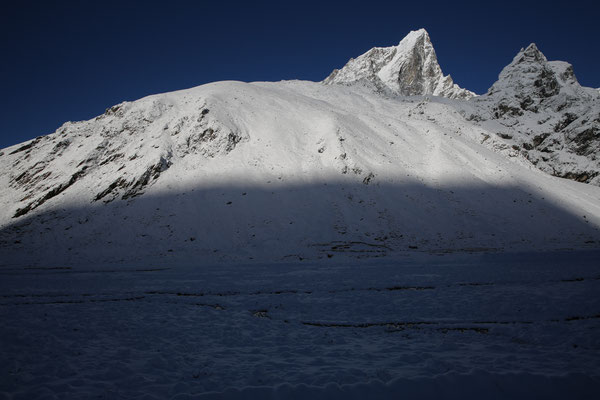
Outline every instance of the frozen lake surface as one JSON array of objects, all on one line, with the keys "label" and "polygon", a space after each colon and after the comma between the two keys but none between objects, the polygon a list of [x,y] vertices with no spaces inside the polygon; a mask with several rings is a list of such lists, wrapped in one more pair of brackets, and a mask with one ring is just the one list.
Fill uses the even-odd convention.
[{"label": "frozen lake surface", "polygon": [[596,398],[600,388],[600,251],[563,252],[529,254],[413,255],[402,258],[345,262],[333,259],[319,262],[261,265],[115,265],[34,267],[7,265],[0,268],[0,399],[60,399],[323,398],[399,398],[405,396],[464,398]]}]

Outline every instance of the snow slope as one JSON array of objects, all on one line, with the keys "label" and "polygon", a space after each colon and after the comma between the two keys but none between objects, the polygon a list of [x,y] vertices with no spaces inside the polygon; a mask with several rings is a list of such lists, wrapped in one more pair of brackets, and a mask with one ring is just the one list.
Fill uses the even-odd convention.
[{"label": "snow slope", "polygon": [[351,59],[342,69],[334,71],[322,82],[329,85],[334,84],[353,85],[360,84],[373,87],[379,92],[398,95],[432,95],[458,99],[468,99],[474,97],[475,93],[461,88],[455,84],[450,76],[444,76],[437,60],[436,54],[429,36],[425,28],[410,32],[397,46],[382,48],[374,48],[355,59]]},{"label": "snow slope", "polygon": [[66,124],[54,134],[6,149],[0,159],[0,216],[3,259],[15,262],[75,263],[85,260],[137,261],[159,257],[184,260],[195,257],[205,260],[251,261],[327,258],[337,254],[364,257],[411,251],[509,250],[596,246],[600,238],[600,188],[543,175],[523,159],[513,160],[480,144],[482,136],[494,134],[476,125],[466,124],[450,100],[415,98],[387,99],[367,89],[293,81],[273,83],[220,82],[182,91],[158,95],[115,106],[94,120]]}]

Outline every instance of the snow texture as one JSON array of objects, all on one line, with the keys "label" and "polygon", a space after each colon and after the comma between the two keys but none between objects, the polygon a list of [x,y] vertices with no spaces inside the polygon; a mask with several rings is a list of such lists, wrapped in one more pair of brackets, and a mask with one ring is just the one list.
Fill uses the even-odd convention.
[{"label": "snow texture", "polygon": [[136,265],[82,265],[74,267],[2,267],[0,283],[0,343],[0,398],[121,399],[359,399],[436,398],[547,399],[594,399],[600,383],[600,296],[599,251],[508,255],[449,255],[380,260],[267,265],[210,265],[189,259],[189,265],[156,262]]},{"label": "snow texture", "polygon": [[398,95],[432,95],[458,99],[468,99],[476,95],[472,92],[461,88],[455,84],[450,76],[444,76],[437,60],[436,54],[428,34],[424,28],[416,31],[411,31],[397,46],[382,48],[374,48],[355,59],[351,59],[342,69],[333,71],[322,83],[329,84],[341,84],[345,85],[364,84],[374,87],[379,92]]}]

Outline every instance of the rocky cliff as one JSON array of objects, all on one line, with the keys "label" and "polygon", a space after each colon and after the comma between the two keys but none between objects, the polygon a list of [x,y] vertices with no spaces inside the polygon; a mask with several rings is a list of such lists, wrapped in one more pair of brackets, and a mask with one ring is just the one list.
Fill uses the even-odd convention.
[{"label": "rocky cliff", "polygon": [[396,46],[381,48],[374,48],[355,59],[351,59],[343,68],[334,71],[322,82],[329,85],[333,84],[352,85],[362,84],[371,87],[377,91],[394,95],[433,95],[456,99],[469,99],[476,95],[472,92],[461,88],[455,84],[450,76],[444,76],[438,62],[437,57],[429,36],[425,28],[416,31],[412,31]]},{"label": "rocky cliff", "polygon": [[575,180],[600,185],[600,95],[596,89],[583,87],[577,82],[572,65],[561,61],[548,61],[535,44],[531,44],[516,55],[511,63],[502,70],[497,81],[484,95],[471,100],[475,110],[466,118],[497,132],[497,136],[512,148],[520,153],[540,169],[552,175]]}]

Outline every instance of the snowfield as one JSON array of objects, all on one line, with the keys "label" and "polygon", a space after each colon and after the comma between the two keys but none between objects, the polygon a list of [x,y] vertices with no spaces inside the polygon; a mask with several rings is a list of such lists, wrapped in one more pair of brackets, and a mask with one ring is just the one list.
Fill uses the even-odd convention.
[{"label": "snowfield", "polygon": [[594,398],[600,383],[600,297],[599,251],[552,253],[414,256],[392,260],[304,263],[265,265],[170,265],[160,262],[141,265],[2,268],[0,283],[0,339],[3,345],[0,392],[1,398],[153,399],[340,398],[466,398]]},{"label": "snowfield", "polygon": [[411,32],[397,47],[377,48],[352,61],[323,82],[220,82],[117,104],[93,120],[65,123],[55,133],[0,150],[0,399],[222,399],[467,398],[596,398],[600,387],[600,168],[599,163],[600,93],[578,85],[569,63],[549,62],[534,45],[520,51],[487,94],[476,97],[442,74],[426,31]]}]

